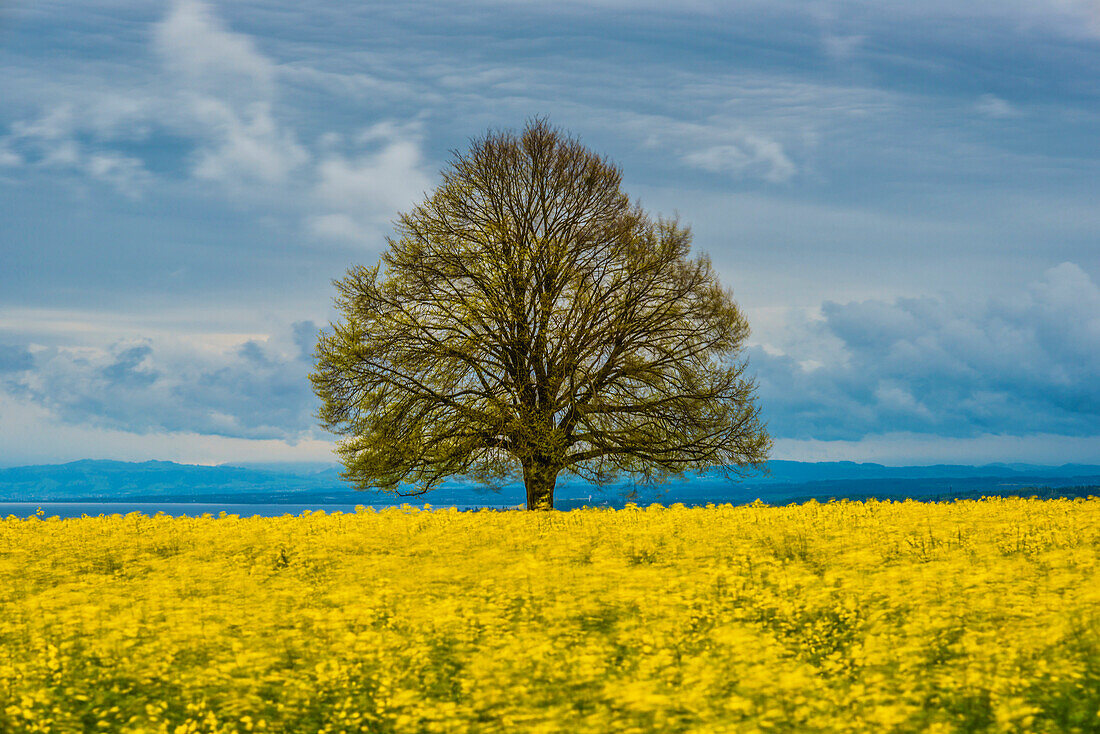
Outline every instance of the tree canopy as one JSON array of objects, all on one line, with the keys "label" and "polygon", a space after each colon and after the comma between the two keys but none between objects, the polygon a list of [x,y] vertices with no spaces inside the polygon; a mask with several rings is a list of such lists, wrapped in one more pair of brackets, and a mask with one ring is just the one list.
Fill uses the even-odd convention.
[{"label": "tree canopy", "polygon": [[494,482],[522,472],[529,509],[551,509],[557,477],[565,470],[601,483],[627,472],[641,482],[656,482],[670,475],[716,467],[735,474],[765,462],[770,445],[742,350],[750,326],[706,256],[690,254],[691,231],[675,219],[651,218],[621,190],[621,169],[543,120],[533,120],[519,133],[496,130],[473,142],[468,152],[455,152],[438,188],[396,221],[396,234],[375,266],[354,266],[336,283],[339,319],[320,335],[311,381],[322,402],[319,417],[325,427],[345,437],[337,445],[346,478],[359,486],[422,494],[450,475]]}]

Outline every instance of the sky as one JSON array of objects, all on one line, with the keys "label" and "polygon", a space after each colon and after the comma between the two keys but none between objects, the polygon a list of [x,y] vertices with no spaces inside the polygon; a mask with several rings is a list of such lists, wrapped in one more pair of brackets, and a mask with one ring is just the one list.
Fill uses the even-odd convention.
[{"label": "sky", "polygon": [[1100,3],[1090,0],[656,2],[652,0],[577,2],[257,0],[173,2],[0,0],[0,466],[99,458],[201,462],[331,460],[333,436],[319,429],[307,376],[317,331],[335,317],[332,281],[353,265],[377,262],[395,217],[432,190],[451,155],[491,128],[516,128],[542,115],[622,166],[625,190],[653,214],[680,214],[747,315],[753,330],[745,352],[779,459],[905,463],[1100,462]]}]

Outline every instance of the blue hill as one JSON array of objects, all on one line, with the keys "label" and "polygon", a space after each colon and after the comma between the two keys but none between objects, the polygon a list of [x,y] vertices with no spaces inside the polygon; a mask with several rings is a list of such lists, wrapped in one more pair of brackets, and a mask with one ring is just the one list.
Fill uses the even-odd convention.
[{"label": "blue hill", "polygon": [[[284,503],[356,503],[380,505],[407,501],[437,505],[458,504],[518,504],[524,501],[523,487],[511,483],[498,492],[460,480],[450,480],[435,492],[411,500],[374,491],[358,492],[341,479],[336,464],[255,463],[238,465],[200,466],[161,461],[133,462],[82,460],[65,464],[30,466],[0,469],[0,502],[97,501]],[[687,477],[655,488],[634,488],[624,483],[599,489],[575,477],[562,475],[556,495],[558,507],[606,503],[619,506],[629,498],[641,504],[656,501],[667,503],[748,502],[758,498],[777,503],[807,498],[878,497],[945,498],[949,496],[1019,493],[1038,488],[1092,487],[1091,493],[1100,494],[1100,465],[1069,464],[1057,466],[991,464],[983,466],[951,465],[892,467],[872,463],[772,461],[769,475],[751,476],[735,483],[715,473]]]}]

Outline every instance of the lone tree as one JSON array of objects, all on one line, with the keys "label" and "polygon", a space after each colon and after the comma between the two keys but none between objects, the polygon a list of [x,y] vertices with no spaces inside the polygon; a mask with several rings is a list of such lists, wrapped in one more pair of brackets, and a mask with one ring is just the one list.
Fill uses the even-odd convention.
[{"label": "lone tree", "polygon": [[721,286],[708,257],[689,255],[691,232],[676,220],[652,219],[620,190],[621,170],[542,120],[534,120],[520,133],[490,132],[463,154],[455,152],[438,188],[420,204],[397,218],[396,234],[377,266],[354,266],[336,284],[341,319],[320,335],[311,381],[323,404],[318,416],[325,427],[346,437],[337,445],[347,478],[361,488],[377,487],[404,494],[422,494],[451,474],[495,482],[522,470],[529,510],[552,509],[556,479],[563,469],[602,483],[626,471],[647,483],[689,470],[719,467],[736,475],[765,461],[770,445],[740,351],[750,327],[728,291]]}]

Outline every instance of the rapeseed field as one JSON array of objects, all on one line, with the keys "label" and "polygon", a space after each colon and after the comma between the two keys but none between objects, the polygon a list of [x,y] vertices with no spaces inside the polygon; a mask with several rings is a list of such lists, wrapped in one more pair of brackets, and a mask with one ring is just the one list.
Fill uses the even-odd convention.
[{"label": "rapeseed field", "polygon": [[1100,500],[996,499],[945,504],[852,502],[776,507],[636,508],[546,513],[397,509],[275,518],[128,516],[0,521],[0,732],[867,732],[1100,732]]}]

